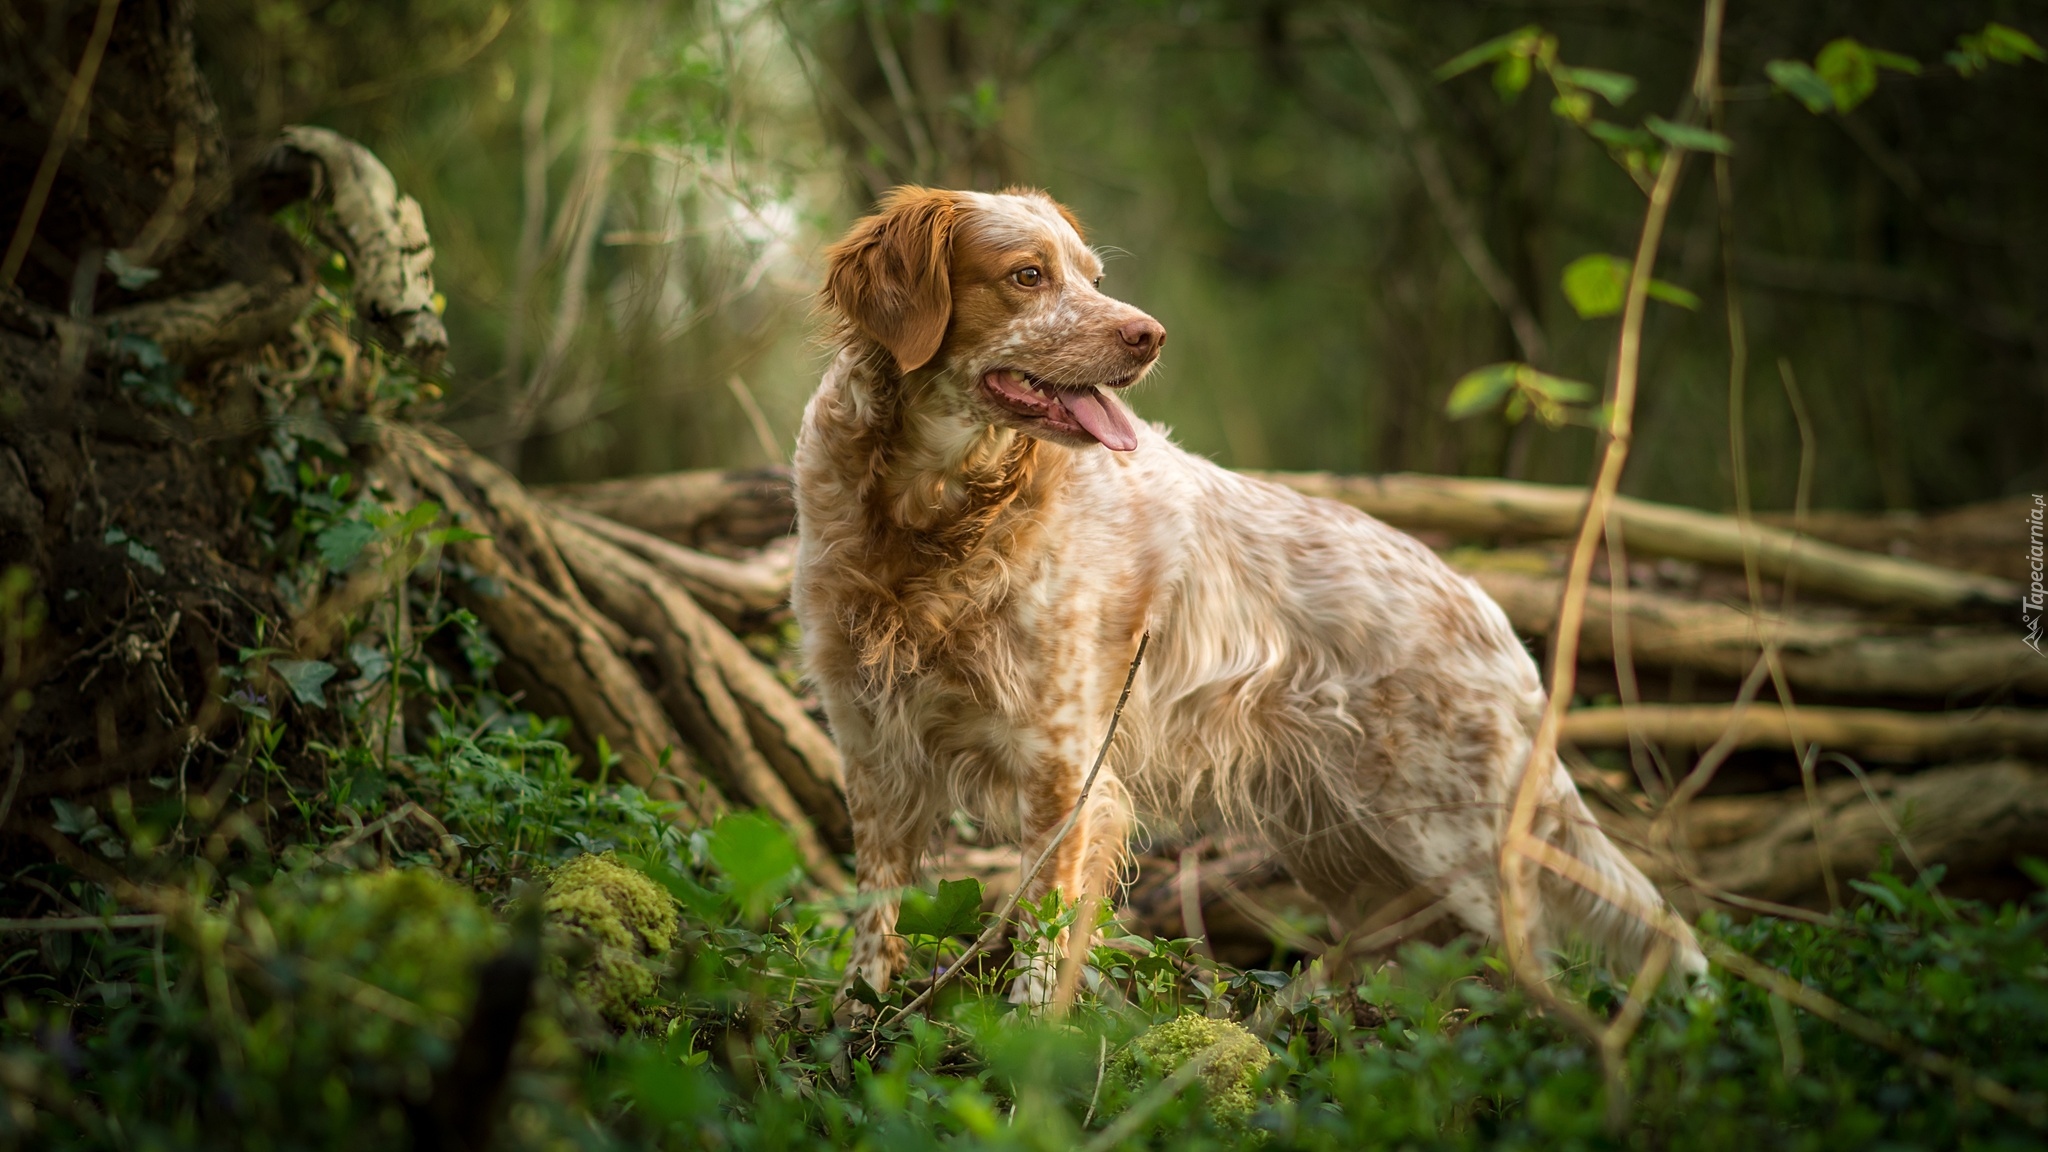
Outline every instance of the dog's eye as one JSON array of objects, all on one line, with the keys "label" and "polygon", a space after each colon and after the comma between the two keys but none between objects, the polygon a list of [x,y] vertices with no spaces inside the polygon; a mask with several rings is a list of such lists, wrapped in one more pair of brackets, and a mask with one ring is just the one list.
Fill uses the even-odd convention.
[{"label": "dog's eye", "polygon": [[1103,277],[1099,276],[1094,279],[1093,284],[1095,288],[1099,290],[1102,282]]},{"label": "dog's eye", "polygon": [[1038,267],[1027,267],[1014,273],[1012,279],[1019,285],[1027,288],[1037,286],[1044,276]]}]

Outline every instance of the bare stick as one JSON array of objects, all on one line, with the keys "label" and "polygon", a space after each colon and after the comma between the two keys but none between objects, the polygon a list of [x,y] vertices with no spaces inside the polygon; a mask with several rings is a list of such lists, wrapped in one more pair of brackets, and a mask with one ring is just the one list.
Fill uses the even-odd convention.
[{"label": "bare stick", "polygon": [[102,0],[77,71],[73,76],[44,154],[32,181],[22,212],[4,258],[0,258],[0,287],[11,286],[24,261],[65,152],[82,119],[111,33],[118,4],[116,0]]},{"label": "bare stick", "polygon": [[1023,871],[1019,883],[986,929],[954,963],[936,976],[929,987],[885,1021],[878,1021],[877,1026],[897,1022],[928,1004],[973,959],[990,948],[1002,937],[1022,896],[1079,820],[1112,743],[1149,641],[1148,631],[1142,635],[1114,709],[1103,741],[1072,808],[1029,868]]},{"label": "bare stick", "polygon": [[163,926],[166,918],[160,914],[119,914],[108,916],[86,916],[9,919],[0,920],[0,932],[59,932],[88,931],[100,929],[128,929]]},{"label": "bare stick", "polygon": [[1547,359],[1547,344],[1541,325],[1515,285],[1487,248],[1480,227],[1469,206],[1458,196],[1441,154],[1427,131],[1419,101],[1406,75],[1378,44],[1364,18],[1352,9],[1340,9],[1345,31],[1386,96],[1398,128],[1437,215],[1467,267],[1505,315],[1524,359],[1538,364]]},{"label": "bare stick", "polygon": [[[1501,861],[1503,936],[1509,960],[1532,988],[1544,986],[1527,953],[1529,883],[1522,843],[1530,838],[1559,736],[1575,682],[1579,642],[1594,556],[1628,455],[1640,367],[1641,340],[1651,274],[1686,152],[1675,147],[1665,160],[1652,190],[1629,283],[1620,337],[1607,443],[1572,552],[1558,620],[1548,701],[1519,782],[1504,839]],[[1719,0],[1710,0],[1710,14],[1719,15]]]}]

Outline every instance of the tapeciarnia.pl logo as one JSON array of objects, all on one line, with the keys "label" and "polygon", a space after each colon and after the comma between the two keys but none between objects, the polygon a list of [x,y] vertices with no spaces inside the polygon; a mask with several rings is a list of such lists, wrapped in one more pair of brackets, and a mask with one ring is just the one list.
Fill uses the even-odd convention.
[{"label": "tapeciarnia.pl logo", "polygon": [[2022,599],[2022,623],[2025,630],[2023,641],[2039,655],[2043,655],[2043,628],[2044,610],[2048,610],[2048,582],[2043,570],[2048,568],[2048,560],[2044,560],[2044,513],[2048,513],[2048,495],[2036,493],[2029,511],[2029,550],[2027,554],[2030,572],[2030,583]]}]

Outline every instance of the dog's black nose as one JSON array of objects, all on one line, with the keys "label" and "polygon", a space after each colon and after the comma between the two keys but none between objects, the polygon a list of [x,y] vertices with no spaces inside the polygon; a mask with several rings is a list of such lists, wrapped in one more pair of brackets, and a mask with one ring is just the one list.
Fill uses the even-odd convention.
[{"label": "dog's black nose", "polygon": [[1166,339],[1166,332],[1162,325],[1148,316],[1126,322],[1119,330],[1119,335],[1124,343],[1147,360],[1157,356]]}]

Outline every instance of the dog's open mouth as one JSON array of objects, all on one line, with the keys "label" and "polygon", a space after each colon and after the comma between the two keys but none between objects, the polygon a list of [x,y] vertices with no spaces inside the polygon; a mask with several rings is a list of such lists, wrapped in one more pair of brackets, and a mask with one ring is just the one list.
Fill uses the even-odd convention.
[{"label": "dog's open mouth", "polygon": [[[1051,385],[1014,369],[998,369],[983,376],[983,389],[1004,408],[1020,416],[1037,419],[1054,428],[1091,438],[1114,451],[1127,452],[1136,449],[1138,441],[1134,425],[1122,407],[1104,395],[1099,386],[1063,387]],[[1104,386],[1114,388],[1128,382],[1120,379]]]}]

